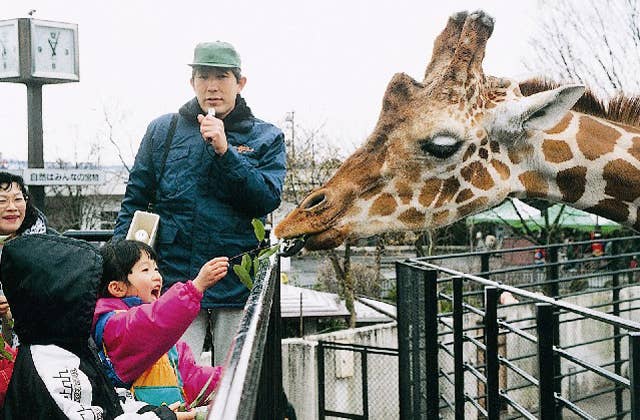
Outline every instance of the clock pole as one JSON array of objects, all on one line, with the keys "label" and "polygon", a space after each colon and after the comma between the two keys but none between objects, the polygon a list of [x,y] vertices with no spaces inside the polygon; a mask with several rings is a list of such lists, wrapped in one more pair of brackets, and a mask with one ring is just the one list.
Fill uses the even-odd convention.
[{"label": "clock pole", "polygon": [[[43,147],[42,101],[42,83],[26,83],[27,91],[28,123],[28,168],[44,168]],[[40,185],[34,185],[29,187],[29,192],[33,201],[34,205],[45,212],[45,199],[44,186]]]},{"label": "clock pole", "polygon": [[[33,19],[30,17],[5,20],[0,20],[0,82],[24,83],[27,88],[28,126],[28,168],[44,168],[43,143],[42,86],[46,84],[79,82],[78,36],[76,24]],[[35,206],[44,211],[45,203],[45,193],[43,183],[36,179],[25,179],[25,184],[29,185],[31,197]]]}]

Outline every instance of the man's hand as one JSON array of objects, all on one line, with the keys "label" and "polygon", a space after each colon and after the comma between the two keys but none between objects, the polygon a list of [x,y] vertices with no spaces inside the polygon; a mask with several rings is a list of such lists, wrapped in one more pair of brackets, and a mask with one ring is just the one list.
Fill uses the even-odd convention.
[{"label": "man's hand", "polygon": [[222,156],[228,150],[228,144],[224,128],[224,124],[222,120],[217,118],[210,113],[206,116],[200,114],[196,117],[200,125],[200,131],[204,140],[212,145],[217,155]]},{"label": "man's hand", "polygon": [[203,265],[197,277],[193,281],[194,286],[200,291],[204,293],[206,289],[212,286],[220,280],[225,277],[228,271],[229,261],[228,257],[216,257]]}]

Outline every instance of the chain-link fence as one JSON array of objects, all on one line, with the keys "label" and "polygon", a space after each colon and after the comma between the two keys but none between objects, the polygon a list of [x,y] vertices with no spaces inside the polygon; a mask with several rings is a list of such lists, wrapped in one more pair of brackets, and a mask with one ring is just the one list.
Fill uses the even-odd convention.
[{"label": "chain-link fence", "polygon": [[398,397],[398,350],[394,349],[332,342],[320,341],[317,348],[318,374],[319,419],[347,418],[352,419],[378,419],[382,420],[399,418]]}]

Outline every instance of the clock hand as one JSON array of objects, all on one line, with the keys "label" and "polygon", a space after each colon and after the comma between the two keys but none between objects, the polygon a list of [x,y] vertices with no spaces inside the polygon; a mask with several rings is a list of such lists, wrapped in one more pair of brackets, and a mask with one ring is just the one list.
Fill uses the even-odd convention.
[{"label": "clock hand", "polygon": [[48,42],[52,50],[52,56],[55,56],[56,54],[56,50],[59,38],[59,32],[57,32],[55,37],[54,38],[55,43],[54,41],[53,43],[51,38],[48,39]]}]

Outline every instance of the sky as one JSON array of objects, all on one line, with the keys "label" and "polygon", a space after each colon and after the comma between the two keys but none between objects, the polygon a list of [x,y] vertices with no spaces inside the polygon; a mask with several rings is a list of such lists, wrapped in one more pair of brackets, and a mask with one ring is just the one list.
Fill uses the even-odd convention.
[{"label": "sky", "polygon": [[[99,2],[80,0],[0,0],[0,20],[24,17],[35,8],[34,19],[78,23],[80,67],[80,82],[43,86],[44,161],[64,160],[71,162],[96,161],[96,153],[101,164],[118,164],[117,150],[109,139],[117,144],[125,161],[131,163],[148,123],[159,115],[173,112],[194,96],[189,82],[193,49],[198,42],[220,40],[231,42],[242,56],[243,73],[249,80],[242,94],[256,116],[279,126],[289,135],[291,125],[285,121],[287,114],[294,110],[297,134],[309,130],[321,130],[323,140],[346,155],[362,144],[376,123],[384,90],[394,73],[404,72],[420,81],[430,56],[434,39],[445,26],[448,16],[458,11],[483,9],[496,19],[495,29],[488,45],[484,63],[485,73],[518,78],[529,76],[522,62],[534,32],[537,13],[536,0],[501,0],[429,2],[424,0],[335,0],[307,1],[295,0],[206,2],[187,0],[172,2],[145,0],[114,0]],[[26,86],[15,83],[0,83],[0,151],[4,159],[27,160],[27,109]]]}]

